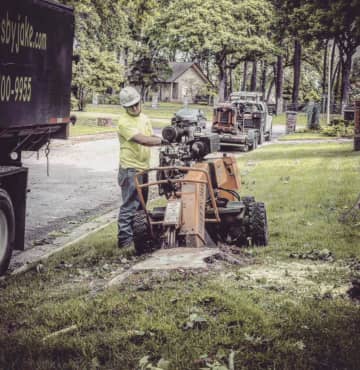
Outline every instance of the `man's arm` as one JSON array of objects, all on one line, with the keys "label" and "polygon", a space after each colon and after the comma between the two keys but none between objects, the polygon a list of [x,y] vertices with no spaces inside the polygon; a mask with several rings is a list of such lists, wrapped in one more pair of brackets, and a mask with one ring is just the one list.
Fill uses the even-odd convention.
[{"label": "man's arm", "polygon": [[160,137],[154,136],[148,136],[138,133],[140,134],[137,134],[130,139],[132,141],[145,146],[159,146],[162,144],[162,140]]}]

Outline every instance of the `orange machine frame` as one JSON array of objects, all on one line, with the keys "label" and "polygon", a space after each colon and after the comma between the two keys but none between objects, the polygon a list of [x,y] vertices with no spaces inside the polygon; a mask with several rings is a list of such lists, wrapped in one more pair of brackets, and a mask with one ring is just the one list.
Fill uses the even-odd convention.
[{"label": "orange machine frame", "polygon": [[[170,166],[166,167],[157,167],[138,173],[135,177],[135,182],[139,198],[141,205],[146,212],[151,234],[154,237],[153,225],[163,225],[165,221],[153,221],[146,209],[146,205],[142,189],[148,187],[171,183],[176,184],[181,184],[181,191],[175,193],[174,199],[181,199],[182,203],[182,218],[179,230],[179,235],[185,236],[191,245],[198,247],[205,246],[205,223],[220,223],[221,221],[213,185],[209,173],[209,164],[212,163],[214,167],[217,185],[219,189],[218,196],[229,200],[236,200],[235,196],[229,192],[221,189],[236,190],[240,189],[240,180],[235,158],[228,156],[224,156],[199,163],[195,163],[193,167]],[[176,170],[185,173],[184,177],[175,179],[171,178],[144,183],[139,183],[139,177],[146,173],[157,171],[171,171]],[[209,195],[214,217],[210,218],[205,218],[207,193]]]}]

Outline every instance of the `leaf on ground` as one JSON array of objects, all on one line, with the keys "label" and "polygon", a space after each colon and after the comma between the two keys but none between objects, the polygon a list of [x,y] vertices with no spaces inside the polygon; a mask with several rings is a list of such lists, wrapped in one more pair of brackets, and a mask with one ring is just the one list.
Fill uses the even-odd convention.
[{"label": "leaf on ground", "polygon": [[63,230],[59,230],[61,231],[53,231],[48,234],[48,237],[52,237],[54,238],[66,235],[67,234],[69,233]]},{"label": "leaf on ground", "polygon": [[54,243],[49,239],[45,238],[44,239],[34,240],[32,243],[33,246],[40,246]]},{"label": "leaf on ground", "polygon": [[303,253],[292,253],[288,256],[291,258],[305,259],[314,260],[319,260],[328,262],[332,262],[335,260],[335,256],[327,249],[324,249],[320,250],[313,250]]},{"label": "leaf on ground", "polygon": [[300,350],[302,351],[303,350],[307,347],[306,346],[302,340],[301,340],[299,341],[298,341],[294,343],[294,347],[295,347]]},{"label": "leaf on ground", "polygon": [[257,337],[250,335],[246,333],[244,335],[246,341],[251,343],[254,344],[259,344],[263,342],[263,341],[261,337]]},{"label": "leaf on ground", "polygon": [[157,368],[164,370],[169,370],[170,368],[170,362],[162,358],[158,361]]},{"label": "leaf on ground", "polygon": [[142,357],[139,361],[139,365],[141,370],[145,370],[147,366],[147,365],[151,364],[150,360],[150,356],[146,356]]},{"label": "leaf on ground", "polygon": [[159,360],[156,366],[153,365],[150,359],[150,356],[148,355],[143,357],[139,360],[139,362],[140,370],[169,370],[170,368],[170,362],[162,358]]},{"label": "leaf on ground", "polygon": [[207,325],[207,320],[206,318],[201,316],[197,313],[192,313],[189,318],[189,321],[185,322],[182,327],[183,330],[196,329],[202,329],[206,327]]},{"label": "leaf on ground", "polygon": [[230,369],[226,366],[217,361],[215,361],[211,363],[206,363],[206,367],[204,368],[199,369],[201,370],[228,370]]}]

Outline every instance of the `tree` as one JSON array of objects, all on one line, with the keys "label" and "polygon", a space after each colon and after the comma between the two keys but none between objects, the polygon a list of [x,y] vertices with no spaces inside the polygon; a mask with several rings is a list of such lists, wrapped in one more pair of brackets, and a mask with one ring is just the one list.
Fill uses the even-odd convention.
[{"label": "tree", "polygon": [[92,93],[105,93],[109,91],[118,91],[121,83],[124,79],[124,71],[117,59],[117,54],[124,43],[120,41],[126,39],[127,26],[125,21],[125,14],[120,6],[119,1],[109,2],[103,2],[99,0],[83,0],[79,1],[71,0],[65,0],[65,4],[74,6],[76,23],[74,46],[74,52],[77,61],[73,65],[73,72],[72,91],[77,100],[79,110],[83,110],[87,100]]},{"label": "tree", "polygon": [[156,30],[165,30],[161,38],[162,46],[172,50],[180,50],[188,54],[192,60],[205,55],[212,59],[217,68],[218,89],[220,101],[225,99],[227,69],[233,69],[243,60],[254,60],[272,50],[272,44],[266,36],[267,27],[271,18],[272,6],[265,1],[253,0],[232,1],[228,0],[184,0],[182,1],[172,1],[167,9],[155,19],[154,26]]},{"label": "tree", "polygon": [[105,51],[101,52],[95,49],[90,51],[86,49],[82,49],[80,53],[80,58],[79,62],[74,64],[73,71],[73,92],[78,102],[78,108],[80,111],[84,110],[87,100],[91,94],[96,93],[119,92],[121,82],[123,82],[123,68],[117,61],[114,53]]},{"label": "tree", "polygon": [[333,39],[339,49],[342,73],[341,86],[341,93],[342,109],[347,102],[350,88],[350,76],[352,64],[352,59],[358,46],[360,46],[360,0],[339,0],[335,1],[327,0],[309,0],[306,5],[306,9],[309,16],[308,21],[308,32],[312,32],[317,37],[324,39]]}]

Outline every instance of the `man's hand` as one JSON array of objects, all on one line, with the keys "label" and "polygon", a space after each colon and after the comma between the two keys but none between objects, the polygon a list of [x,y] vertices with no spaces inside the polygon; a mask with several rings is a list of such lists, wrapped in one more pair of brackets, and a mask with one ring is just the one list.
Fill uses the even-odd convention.
[{"label": "man's hand", "polygon": [[147,136],[142,134],[138,134],[131,138],[131,141],[133,141],[139,144],[146,146],[158,146],[162,145],[162,140],[160,137],[154,136]]}]

